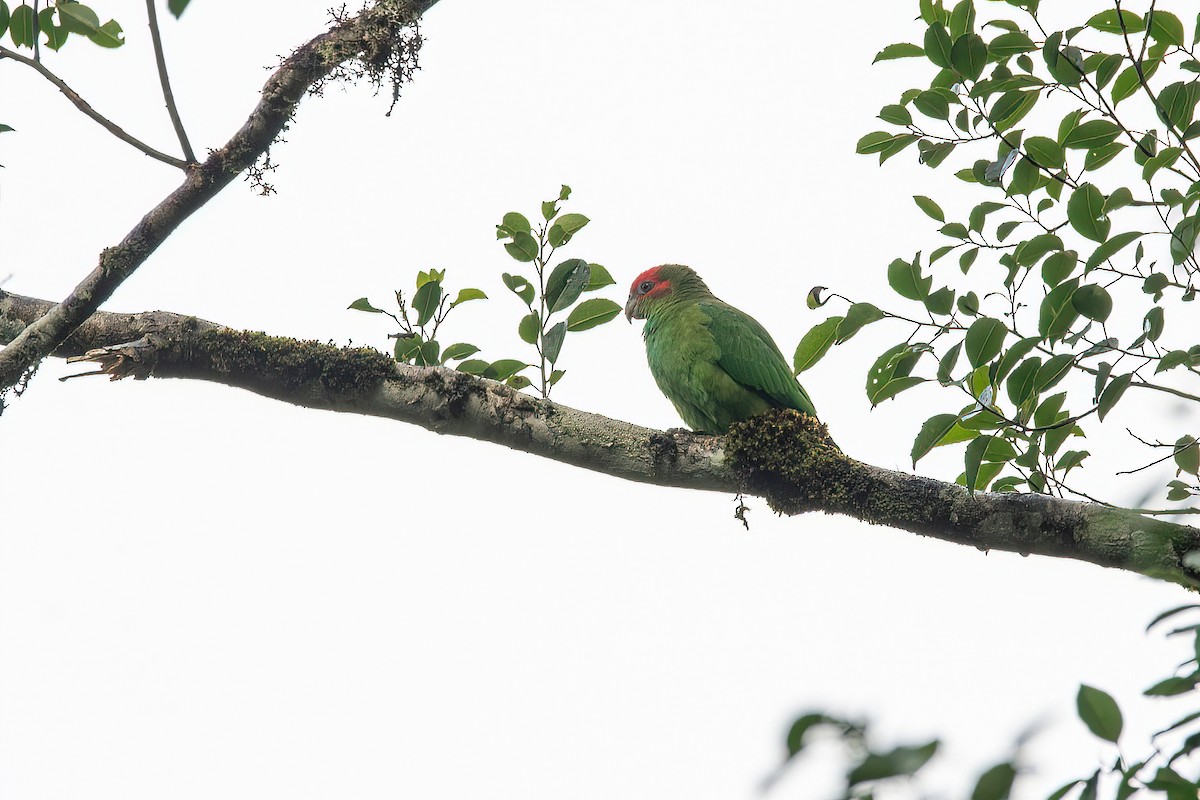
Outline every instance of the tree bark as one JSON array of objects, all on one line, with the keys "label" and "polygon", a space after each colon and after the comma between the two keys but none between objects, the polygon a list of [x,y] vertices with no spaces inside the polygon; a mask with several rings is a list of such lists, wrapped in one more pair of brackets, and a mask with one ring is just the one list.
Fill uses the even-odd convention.
[{"label": "tree bark", "polygon": [[[345,348],[231,329],[197,318],[160,311],[136,314],[95,313],[54,351],[55,356],[93,363],[112,378],[183,378],[215,382],[304,407],[376,416],[414,424],[436,432],[486,441],[617,477],[657,485],[763,496],[777,512],[790,515],[813,511],[837,514],[978,548],[1069,558],[1132,571],[1193,587],[1200,586],[1200,529],[1149,518],[1124,509],[1035,494],[969,492],[961,486],[868,465],[842,454],[818,421],[792,411],[768,413],[737,425],[723,438],[681,431],[662,432],[535,398],[498,383],[441,367],[423,368],[396,363],[390,356],[369,348]],[[9,342],[53,307],[51,302],[0,291],[0,343]]]}]

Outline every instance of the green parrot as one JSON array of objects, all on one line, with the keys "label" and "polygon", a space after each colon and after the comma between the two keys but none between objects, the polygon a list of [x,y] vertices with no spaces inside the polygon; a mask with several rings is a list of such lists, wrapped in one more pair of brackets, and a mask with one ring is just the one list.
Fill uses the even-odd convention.
[{"label": "green parrot", "polygon": [[732,424],[773,408],[791,408],[816,418],[815,406],[802,386],[797,382],[780,350],[767,331],[755,319],[715,297],[695,271],[683,265],[662,265],[645,271],[633,281],[625,308],[627,320],[645,319],[644,334],[649,367],[657,383],[688,426],[699,433],[724,434]]}]

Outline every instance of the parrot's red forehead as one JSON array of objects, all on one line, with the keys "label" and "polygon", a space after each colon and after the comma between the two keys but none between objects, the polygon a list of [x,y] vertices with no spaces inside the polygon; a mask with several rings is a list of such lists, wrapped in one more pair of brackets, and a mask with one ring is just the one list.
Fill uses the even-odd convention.
[{"label": "parrot's red forehead", "polygon": [[657,283],[661,282],[663,279],[661,272],[663,267],[653,267],[643,272],[635,278],[631,285],[631,291],[634,291],[643,281],[651,281]]}]

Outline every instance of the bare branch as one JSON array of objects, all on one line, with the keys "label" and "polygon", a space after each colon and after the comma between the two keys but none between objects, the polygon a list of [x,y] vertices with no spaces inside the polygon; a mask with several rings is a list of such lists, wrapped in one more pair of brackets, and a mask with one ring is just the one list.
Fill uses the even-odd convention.
[{"label": "bare branch", "polygon": [[16,385],[27,371],[61,345],[121,285],[185,219],[215,196],[264,153],[293,116],[297,105],[314,84],[331,76],[344,62],[361,61],[373,67],[392,62],[397,51],[419,46],[419,38],[412,29],[420,15],[438,0],[379,0],[356,16],[346,18],[294,51],[266,82],[258,104],[239,131],[221,148],[213,152],[202,164],[189,166],[184,182],[141,219],[118,245],[103,250],[96,267],[67,297],[14,337],[0,353],[0,393]]},{"label": "bare branch", "polygon": [[196,163],[196,158],[180,118],[169,80],[157,17],[155,5],[155,0],[146,0],[148,20],[156,61],[157,69],[166,107],[178,138],[186,161],[190,164]]},{"label": "bare branch", "polygon": [[[843,455],[816,421],[791,411],[766,414],[736,426],[727,437],[714,437],[682,432],[665,433],[536,398],[498,383],[442,367],[424,368],[398,364],[389,356],[369,348],[345,348],[229,329],[207,321],[167,312],[124,314],[97,312],[54,352],[93,364],[112,378],[187,378],[221,383],[303,407],[376,416],[413,424],[441,433],[474,438],[620,478],[657,485],[763,496],[778,513],[829,512],[977,548],[1069,558],[1137,572],[1191,586],[1200,585],[1200,573],[1187,556],[1200,548],[1200,529],[1147,518],[1128,510],[1036,494],[968,492],[961,486],[868,465]],[[49,310],[50,302],[0,292],[0,344]]]},{"label": "bare branch", "polygon": [[28,58],[0,45],[0,60],[7,58],[28,66],[35,70],[51,83],[73,104],[83,113],[98,123],[112,134],[150,157],[181,169],[186,169],[188,165],[185,161],[161,152],[129,134],[119,126],[98,112],[67,84],[35,58]]}]

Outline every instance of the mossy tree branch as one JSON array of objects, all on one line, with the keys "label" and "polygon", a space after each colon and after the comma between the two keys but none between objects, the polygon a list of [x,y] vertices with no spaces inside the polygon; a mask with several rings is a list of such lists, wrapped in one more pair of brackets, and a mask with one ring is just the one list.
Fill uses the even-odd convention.
[{"label": "mossy tree branch", "polygon": [[351,61],[361,66],[349,74],[392,82],[394,91],[411,75],[412,57],[421,42],[415,28],[418,17],[438,0],[377,0],[358,15],[337,20],[332,27],[295,50],[267,80],[258,103],[239,131],[202,163],[189,166],[183,183],[151,210],[116,245],[101,252],[98,264],[65,299],[26,324],[0,353],[0,393],[20,384],[22,376],[58,347],[131,275],[184,220],[214,197],[265,153],[290,120],[304,95],[328,79],[339,77]]},{"label": "mossy tree branch", "polygon": [[[377,416],[417,425],[441,433],[487,441],[598,472],[648,484],[763,496],[775,511],[788,515],[821,510],[973,547],[1075,559],[1137,572],[1190,586],[1200,585],[1200,573],[1189,554],[1200,550],[1200,529],[1148,518],[1123,509],[1041,495],[970,493],[960,486],[868,465],[843,455],[817,421],[791,411],[764,415],[735,426],[727,437],[662,432],[535,398],[494,382],[444,368],[423,368],[397,364],[391,357],[370,348],[346,348],[234,330],[199,319],[166,312],[123,314],[97,312],[53,352],[57,356],[92,362],[113,378],[188,378],[224,384],[304,407]],[[0,292],[0,343],[9,341],[30,322],[48,312],[51,302]]]}]

